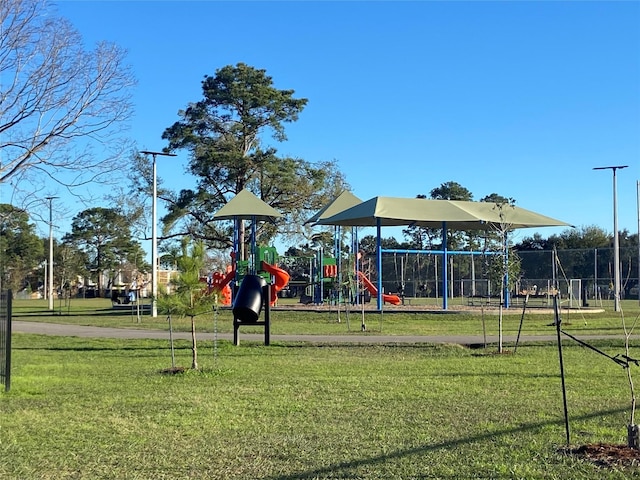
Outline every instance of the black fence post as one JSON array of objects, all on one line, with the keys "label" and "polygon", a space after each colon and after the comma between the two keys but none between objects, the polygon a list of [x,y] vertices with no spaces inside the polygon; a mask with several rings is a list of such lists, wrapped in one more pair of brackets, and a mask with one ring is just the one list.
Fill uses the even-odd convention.
[{"label": "black fence post", "polygon": [[270,316],[271,294],[271,284],[267,284],[263,286],[264,314],[265,341],[265,345],[268,346],[270,345]]},{"label": "black fence post", "polygon": [[11,329],[12,311],[12,291],[8,290],[0,292],[0,379],[4,385],[6,393],[10,390],[11,370],[11,339],[12,333]]}]

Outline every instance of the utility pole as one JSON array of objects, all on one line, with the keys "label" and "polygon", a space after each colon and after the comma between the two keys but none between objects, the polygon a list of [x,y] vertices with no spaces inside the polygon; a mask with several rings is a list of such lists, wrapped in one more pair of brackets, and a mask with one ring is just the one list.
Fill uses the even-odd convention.
[{"label": "utility pole", "polygon": [[52,210],[52,206],[53,200],[60,197],[56,197],[50,196],[45,199],[49,201],[49,249],[48,272],[48,308],[50,311],[54,311],[53,284],[53,275],[54,271],[53,264],[53,233]]},{"label": "utility pole", "polygon": [[151,316],[156,319],[157,315],[157,303],[158,281],[158,269],[157,236],[157,210],[156,206],[157,202],[157,189],[156,156],[176,156],[176,154],[162,152],[146,151],[139,152],[146,155],[152,155],[153,163],[152,173],[153,179],[152,206],[152,289],[151,312]]},{"label": "utility pole", "polygon": [[608,169],[612,170],[613,176],[613,199],[614,243],[614,259],[613,263],[614,277],[614,312],[620,312],[620,271],[619,248],[619,240],[617,216],[617,187],[616,172],[617,170],[627,168],[628,164],[622,166],[616,166],[596,167],[592,170],[603,170]]}]

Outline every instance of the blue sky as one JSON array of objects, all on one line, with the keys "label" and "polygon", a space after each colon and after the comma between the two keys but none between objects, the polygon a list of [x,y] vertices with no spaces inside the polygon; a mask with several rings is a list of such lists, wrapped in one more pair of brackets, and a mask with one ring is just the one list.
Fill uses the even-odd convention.
[{"label": "blue sky", "polygon": [[[454,181],[469,189],[477,200],[493,192],[516,199],[519,206],[581,226],[596,225],[613,232],[612,172],[591,170],[595,166],[630,165],[618,173],[618,226],[635,234],[638,228],[637,189],[640,143],[640,2],[540,1],[287,2],[155,1],[58,1],[59,13],[72,21],[89,46],[101,39],[115,42],[128,50],[128,59],[138,79],[131,133],[140,149],[162,150],[161,132],[177,120],[177,111],[201,97],[200,81],[223,66],[242,62],[267,71],[278,88],[295,90],[297,96],[310,100],[296,123],[287,127],[288,142],[275,145],[280,153],[313,161],[336,160],[356,195],[364,200],[377,196],[413,197],[428,192],[446,181]],[[158,159],[158,174],[169,187],[181,188],[195,185],[184,172],[185,152],[175,159]],[[545,236],[561,232],[561,228],[537,230]],[[519,237],[535,233],[526,229]]]}]

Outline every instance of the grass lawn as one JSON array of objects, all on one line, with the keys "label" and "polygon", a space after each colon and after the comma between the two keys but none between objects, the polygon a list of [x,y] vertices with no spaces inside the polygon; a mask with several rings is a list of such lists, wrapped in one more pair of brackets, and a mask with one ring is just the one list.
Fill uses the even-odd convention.
[{"label": "grass lawn", "polygon": [[[167,341],[67,338],[14,333],[11,390],[0,394],[0,478],[7,479],[414,479],[434,478],[613,479],[640,478],[640,466],[598,466],[581,458],[562,453],[565,437],[557,346],[553,343],[524,344],[514,353],[498,355],[494,349],[470,349],[454,345],[320,345],[277,341],[268,347],[247,341],[236,347],[225,341],[199,343],[200,372],[161,373],[172,365]],[[629,419],[630,393],[625,370],[607,358],[567,341],[563,349],[572,445],[592,443],[626,443],[626,425]],[[385,314],[382,323],[384,333],[435,331],[450,334],[481,329],[478,315],[434,314]],[[61,321],[141,328],[166,327],[165,319],[143,318],[141,325],[127,316],[91,314],[93,303],[54,318],[34,305],[16,303],[16,320]],[[348,335],[345,325],[323,313],[296,318],[292,312],[278,312],[273,325],[285,332],[306,328],[324,334],[335,328]],[[619,314],[608,312],[573,321],[566,328],[619,331]],[[609,354],[623,353],[620,338],[591,342]],[[190,342],[177,341],[177,365],[190,366]],[[524,320],[529,331],[555,332],[543,324],[551,318]],[[508,315],[506,322],[517,328],[521,315]],[[629,321],[634,319],[633,305],[623,305]],[[630,356],[640,358],[640,351],[634,344]],[[198,329],[213,324],[209,316]]]},{"label": "grass lawn", "polygon": [[[499,314],[496,309],[467,311],[450,310],[446,312],[434,313],[401,308],[385,311],[381,314],[370,311],[352,311],[347,315],[343,309],[338,313],[336,306],[324,311],[315,312],[276,308],[271,311],[271,334],[326,334],[337,335],[362,334],[361,325],[364,321],[368,334],[413,335],[497,335]],[[114,310],[109,299],[72,299],[69,305],[62,308],[56,303],[53,314],[48,309],[46,300],[15,300],[13,306],[15,320],[143,329],[168,329],[167,317],[163,315],[153,318],[145,311],[138,316],[135,307],[126,307]],[[605,335],[622,333],[620,312],[613,312],[613,306],[595,312],[588,309],[562,309],[563,330],[578,335]],[[540,309],[533,308],[526,310],[523,319],[521,306],[503,310],[503,334],[516,336],[522,319],[522,335],[555,334],[555,328],[549,325],[554,321],[553,313],[539,313]],[[229,307],[219,309],[215,320],[212,312],[207,312],[198,319],[197,329],[201,332],[232,332],[232,313]],[[640,314],[639,300],[624,300],[621,304],[627,324],[631,326]],[[190,331],[190,319],[173,317],[172,322],[175,331]],[[242,333],[263,332],[262,328],[243,327]],[[286,300],[279,305],[287,306]]]}]

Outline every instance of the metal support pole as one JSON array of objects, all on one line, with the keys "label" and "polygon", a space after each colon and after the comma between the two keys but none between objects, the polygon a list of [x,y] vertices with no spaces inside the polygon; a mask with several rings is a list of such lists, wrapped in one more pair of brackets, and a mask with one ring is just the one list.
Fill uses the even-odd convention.
[{"label": "metal support pole", "polygon": [[598,263],[597,258],[598,260],[597,254],[598,250],[596,247],[594,250],[594,299],[594,303],[596,303],[598,299]]},{"label": "metal support pole", "polygon": [[504,254],[503,261],[503,279],[504,283],[503,287],[504,303],[504,307],[508,309],[510,304],[509,291],[509,262],[508,239],[508,235],[505,230],[503,241]]},{"label": "metal support pole", "polygon": [[263,294],[264,320],[264,342],[265,346],[270,346],[270,331],[271,323],[270,319],[271,295],[271,284],[266,284],[263,288]]},{"label": "metal support pole", "polygon": [[448,292],[447,263],[448,259],[447,250],[447,226],[446,222],[442,222],[442,249],[443,253],[442,262],[442,292],[443,302],[442,306],[443,310],[448,310]]},{"label": "metal support pole", "polygon": [[561,337],[561,321],[558,304],[558,296],[556,292],[553,297],[554,301],[554,307],[555,323],[557,335],[561,381],[563,398],[563,407],[566,439],[567,446],[570,446],[570,431],[568,415],[567,396],[566,392],[565,375],[563,360],[563,355]]},{"label": "metal support pole", "polygon": [[377,281],[377,311],[382,312],[384,303],[382,295],[383,295],[382,272],[381,231],[381,222],[379,218],[376,221],[377,245],[376,248],[376,268],[378,276]]}]

